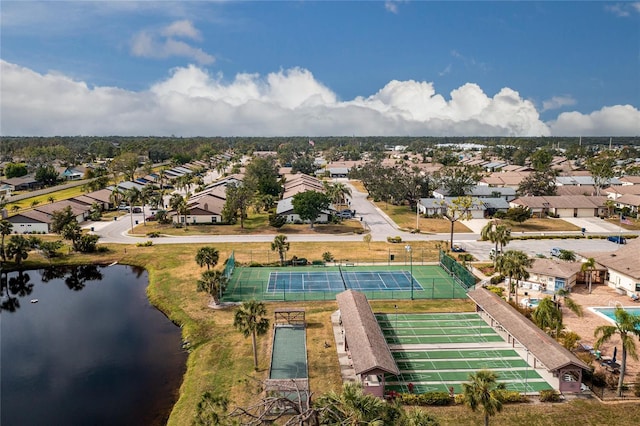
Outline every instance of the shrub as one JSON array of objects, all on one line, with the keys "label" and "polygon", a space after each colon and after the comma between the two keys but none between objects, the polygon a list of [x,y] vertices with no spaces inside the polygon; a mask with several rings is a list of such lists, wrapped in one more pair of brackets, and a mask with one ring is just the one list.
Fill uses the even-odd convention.
[{"label": "shrub", "polygon": [[147,237],[152,238],[156,238],[160,237],[160,233],[158,232],[150,232],[146,234]]},{"label": "shrub", "polygon": [[554,390],[541,390],[539,396],[541,402],[558,402],[561,400],[559,391]]},{"label": "shrub", "polygon": [[506,278],[502,275],[495,275],[497,276],[492,276],[490,279],[490,283],[493,285],[503,282],[505,279]]},{"label": "shrub", "polygon": [[329,252],[327,251],[322,254],[322,258],[324,262],[330,262],[334,260],[334,259],[333,255]]},{"label": "shrub", "polygon": [[400,403],[408,405],[435,406],[445,406],[450,405],[453,401],[448,392],[428,392],[421,394],[413,394],[401,393],[397,395],[397,397]]},{"label": "shrub", "polygon": [[467,261],[469,262],[474,260],[474,258],[472,254],[468,253],[463,253],[458,255],[458,259],[461,261]]},{"label": "shrub", "polygon": [[515,391],[502,390],[498,390],[500,396],[503,403],[519,403],[528,401],[527,397],[519,392]]},{"label": "shrub", "polygon": [[387,241],[390,243],[400,243],[402,242],[402,238],[400,236],[397,236],[393,237],[387,237]]},{"label": "shrub", "polygon": [[456,394],[454,397],[454,403],[457,405],[461,405],[465,403],[465,399],[464,394]]},{"label": "shrub", "polygon": [[500,297],[502,298],[504,289],[502,287],[494,286],[487,286],[487,290],[492,291],[490,292],[494,293]]},{"label": "shrub", "polygon": [[640,397],[640,382],[636,382],[633,386],[633,392],[634,396],[639,397]]},{"label": "shrub", "polygon": [[152,246],[153,244],[153,242],[149,240],[149,241],[144,242],[140,242],[135,245],[138,247],[145,247]]}]

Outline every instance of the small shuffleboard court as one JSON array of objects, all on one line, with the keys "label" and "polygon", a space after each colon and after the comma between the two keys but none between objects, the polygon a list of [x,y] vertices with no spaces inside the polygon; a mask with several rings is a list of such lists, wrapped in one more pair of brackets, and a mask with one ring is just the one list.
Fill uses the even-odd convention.
[{"label": "small shuffleboard court", "polygon": [[273,293],[284,292],[288,293],[305,292],[341,291],[348,289],[363,291],[378,291],[411,290],[412,286],[414,291],[423,290],[422,286],[411,275],[409,271],[398,270],[400,271],[306,271],[270,272],[266,292]]},{"label": "small shuffleboard court", "polygon": [[469,375],[483,369],[491,370],[497,373],[499,382],[505,383],[507,389],[520,392],[534,393],[552,388],[532,366],[514,349],[476,313],[400,314],[376,314],[377,320],[391,350],[400,372],[399,376],[389,375],[385,377],[387,391],[409,392],[409,383],[413,384],[413,393],[420,393],[435,391],[449,392],[452,387],[455,393],[462,393],[462,383],[469,382]]}]

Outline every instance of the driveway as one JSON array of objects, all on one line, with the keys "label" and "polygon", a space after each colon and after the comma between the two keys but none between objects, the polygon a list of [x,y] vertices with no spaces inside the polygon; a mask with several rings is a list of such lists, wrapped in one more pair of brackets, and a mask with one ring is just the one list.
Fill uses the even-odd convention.
[{"label": "driveway", "polygon": [[597,217],[586,217],[584,218],[561,218],[565,221],[575,225],[586,230],[586,234],[593,233],[616,233],[620,232],[620,227]]}]

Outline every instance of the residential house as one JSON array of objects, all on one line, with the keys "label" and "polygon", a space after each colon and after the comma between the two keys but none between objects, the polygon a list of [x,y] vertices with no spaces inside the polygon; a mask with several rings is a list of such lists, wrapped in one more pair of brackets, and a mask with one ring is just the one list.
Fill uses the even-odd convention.
[{"label": "residential house", "polygon": [[9,186],[12,191],[31,190],[38,189],[42,187],[42,183],[38,181],[31,175],[24,175],[26,176],[4,179],[0,180],[0,184],[4,184]]},{"label": "residential house", "polygon": [[525,288],[530,288],[536,291],[545,291],[554,293],[561,289],[569,290],[574,287],[581,270],[582,262],[566,262],[553,259],[533,259],[532,266],[527,268],[530,277],[525,281],[523,281],[521,286]]},{"label": "residential house", "polygon": [[623,185],[619,186],[613,186],[605,188],[601,191],[602,195],[606,195],[610,199],[615,200],[620,197],[624,195],[640,195],[640,185]]},{"label": "residential house", "polygon": [[9,217],[6,219],[13,225],[12,232],[18,234],[41,233],[50,233],[51,215],[40,211],[32,210],[28,210]]},{"label": "residential house", "polygon": [[597,263],[607,268],[608,272],[608,279],[605,281],[608,286],[617,290],[621,293],[631,296],[633,294],[640,295],[640,264],[639,260],[640,246],[640,238],[630,239],[627,244],[622,246],[617,250],[613,252],[599,253],[579,253],[585,258],[589,257],[594,259]]},{"label": "residential house", "polygon": [[58,212],[63,210],[69,206],[78,223],[81,223],[85,221],[89,214],[91,209],[91,205],[88,205],[81,202],[75,201],[72,199],[57,201],[53,203],[37,205],[34,209],[35,210],[52,216],[54,212]]},{"label": "residential house", "polygon": [[[498,198],[483,199],[474,197],[472,199],[472,204],[469,212],[474,219],[481,219],[488,215],[488,208],[492,210],[494,214],[496,210],[508,210],[508,204],[505,200]],[[447,210],[447,206],[451,204],[456,197],[445,197],[443,198],[421,198],[418,203],[418,209],[419,213],[427,216],[444,215]]]},{"label": "residential house", "polygon": [[[294,212],[293,203],[293,196],[282,199],[278,202],[276,210],[276,214],[279,216],[284,216],[288,223],[309,223],[309,220],[303,221],[299,215]],[[314,222],[315,223],[328,223],[331,215],[334,210],[330,205],[330,208],[321,212]]]},{"label": "residential house", "polygon": [[505,167],[502,172],[496,172],[492,173],[488,176],[481,178],[477,185],[484,185],[494,187],[507,187],[517,189],[520,185],[523,179],[529,176],[531,172],[526,170],[510,171],[503,171],[507,168]]},{"label": "residential house", "polygon": [[[467,195],[477,198],[502,198],[508,201],[510,201],[516,198],[516,193],[515,189],[508,187],[492,187],[481,185],[473,186]],[[433,191],[433,197],[443,199],[449,195],[449,191],[443,188],[441,188]]]},{"label": "residential house", "polygon": [[640,219],[640,195],[629,194],[625,194],[615,199],[615,206],[620,209],[627,209],[633,214]]},{"label": "residential house", "polygon": [[620,178],[619,179],[619,180],[623,186],[636,185],[640,185],[640,176],[624,176]]},{"label": "residential house", "polygon": [[187,213],[179,215],[174,211],[171,213],[173,222],[177,224],[179,220],[182,224],[205,224],[222,223],[222,212],[225,204],[225,200],[209,195],[204,195],[194,200],[190,200],[187,204]]},{"label": "residential house", "polygon": [[520,197],[510,202],[510,207],[526,207],[530,209],[533,215],[541,217],[548,215],[559,217],[595,217],[603,215],[607,212],[606,201],[608,197],[600,196],[592,196],[577,195],[573,196],[540,196]]}]

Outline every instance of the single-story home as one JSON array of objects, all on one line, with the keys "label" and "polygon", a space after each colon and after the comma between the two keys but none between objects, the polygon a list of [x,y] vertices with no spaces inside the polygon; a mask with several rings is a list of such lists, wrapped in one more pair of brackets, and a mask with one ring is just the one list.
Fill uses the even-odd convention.
[{"label": "single-story home", "polygon": [[530,209],[535,216],[544,216],[548,214],[554,215],[560,217],[595,217],[606,214],[607,210],[606,203],[607,197],[603,196],[593,196],[575,195],[573,196],[538,196],[520,197],[510,202],[510,207],[526,207]]},{"label": "single-story home", "polygon": [[[480,198],[474,197],[472,200],[472,205],[469,211],[474,219],[481,219],[494,214],[498,211],[507,211],[509,208],[509,204],[504,198]],[[418,209],[419,213],[427,216],[444,215],[446,212],[448,203],[449,205],[456,197],[446,197],[444,198],[421,198],[418,203]]]},{"label": "single-story home", "polygon": [[607,268],[608,272],[608,278],[605,282],[608,286],[629,295],[635,294],[640,295],[640,264],[639,260],[640,246],[640,238],[630,239],[627,244],[622,246],[617,250],[613,252],[599,253],[579,253],[584,257],[588,257],[592,258],[599,264]]},{"label": "single-story home", "polygon": [[34,233],[50,233],[51,215],[46,213],[34,210],[29,210],[12,216],[6,219],[13,225],[12,232],[17,234]]},{"label": "single-story home", "polygon": [[[294,212],[293,203],[293,197],[289,197],[283,199],[278,202],[276,210],[276,215],[285,217],[288,223],[311,223],[308,220],[304,221],[301,219],[299,215]],[[313,223],[328,223],[330,216],[334,210],[331,206],[329,209],[322,212],[320,214]]]},{"label": "single-story home", "polygon": [[70,207],[73,214],[76,218],[79,224],[80,223],[84,222],[88,216],[91,209],[91,205],[83,204],[85,203],[75,201],[72,199],[58,201],[53,203],[37,205],[33,210],[39,211],[46,214],[51,215],[55,212],[61,211],[68,207]]},{"label": "single-story home", "polygon": [[222,223],[222,211],[224,207],[225,200],[209,195],[205,195],[194,201],[190,201],[187,205],[187,213],[184,215],[177,215],[175,211],[171,212],[174,224],[179,222],[185,224],[203,224]]},{"label": "single-story home", "polygon": [[553,293],[561,289],[570,289],[575,285],[582,266],[582,262],[568,262],[552,259],[534,259],[532,266],[527,268],[530,277],[526,280],[521,282],[521,286],[525,288],[532,288],[533,290],[546,291]]},{"label": "single-story home", "polygon": [[31,175],[26,175],[26,176],[4,179],[0,180],[0,184],[9,185],[12,191],[28,190],[32,190],[37,189],[42,187],[42,183],[38,181]]},{"label": "single-story home", "polygon": [[329,169],[328,167],[330,177],[333,178],[345,178],[348,176],[350,169],[347,167],[330,167]]},{"label": "single-story home", "polygon": [[636,216],[640,217],[640,195],[629,194],[625,194],[616,199],[615,202],[616,207],[621,209],[628,208],[631,212],[636,214]]},{"label": "single-story home", "polygon": [[[472,187],[467,195],[478,198],[502,198],[508,201],[510,201],[516,198],[516,191],[514,188],[506,187],[493,187],[482,185],[477,185]],[[449,191],[443,188],[433,190],[433,197],[442,199],[449,196]]]}]

